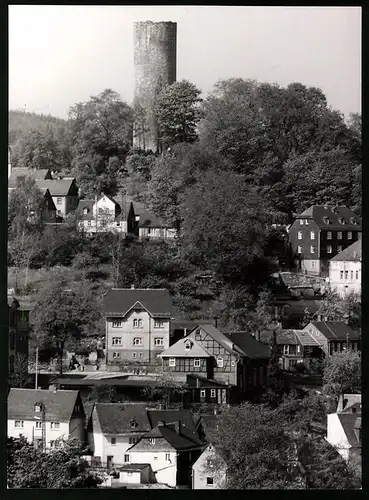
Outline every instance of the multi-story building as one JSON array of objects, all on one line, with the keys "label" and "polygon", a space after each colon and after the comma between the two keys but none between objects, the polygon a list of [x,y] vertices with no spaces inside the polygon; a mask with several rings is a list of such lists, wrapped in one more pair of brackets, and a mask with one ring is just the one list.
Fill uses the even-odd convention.
[{"label": "multi-story building", "polygon": [[356,351],[360,350],[361,337],[360,333],[353,331],[351,327],[342,321],[335,322],[333,321],[312,321],[303,329],[306,331],[319,342],[320,345],[325,354],[332,354],[336,352],[341,352],[345,350],[351,350]]},{"label": "multi-story building", "polygon": [[108,231],[125,234],[135,234],[135,215],[132,202],[123,202],[121,205],[112,198],[103,194],[96,200],[80,200],[77,211],[79,221],[79,225],[86,233],[91,234],[98,232],[104,232]]},{"label": "multi-story building", "polygon": [[9,374],[13,374],[17,369],[17,356],[22,356],[26,362],[28,362],[29,340],[30,329],[29,320],[29,311],[20,308],[19,302],[14,297],[8,305],[9,317],[9,354],[8,358],[9,362],[8,368],[9,370]]},{"label": "multi-story building", "polygon": [[160,362],[159,355],[169,347],[170,328],[173,306],[171,297],[167,289],[132,289],[112,289],[104,295],[104,312],[106,323],[106,359],[108,365],[123,366],[141,365],[142,367]]},{"label": "multi-story building", "polygon": [[199,325],[190,332],[186,337],[179,340],[160,355],[163,362],[163,371],[179,381],[188,382],[197,393],[199,402],[211,402],[220,404],[229,403],[234,394],[243,393],[252,388],[263,385],[267,376],[267,367],[271,349],[266,345],[256,340],[253,336],[242,333],[224,334],[212,325]]},{"label": "multi-story building", "polygon": [[85,441],[85,414],[80,396],[78,391],[68,391],[62,390],[58,391],[11,388],[8,397],[8,437],[19,438],[21,435],[36,446],[42,446],[47,450],[55,447],[58,440],[63,439],[76,438],[83,442]]},{"label": "multi-story building", "polygon": [[329,265],[329,282],[331,289],[337,292],[340,297],[345,298],[349,293],[361,294],[361,279],[362,257],[362,244],[361,240],[358,240],[330,260]]},{"label": "multi-story building", "polygon": [[321,275],[328,275],[328,270],[329,260],[356,241],[361,238],[362,224],[361,218],[346,207],[312,206],[296,217],[294,222],[289,229],[289,239],[292,255],[298,267],[302,270],[312,274]]},{"label": "multi-story building", "polygon": [[57,215],[64,218],[68,214],[76,210],[78,203],[78,190],[75,179],[71,177],[66,177],[62,178],[56,179],[36,180],[36,185],[41,189],[47,188],[50,192],[57,210]]}]

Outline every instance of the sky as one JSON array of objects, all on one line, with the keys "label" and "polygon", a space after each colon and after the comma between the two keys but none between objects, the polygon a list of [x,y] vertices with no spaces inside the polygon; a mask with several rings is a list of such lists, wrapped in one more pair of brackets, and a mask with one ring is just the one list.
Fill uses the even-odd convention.
[{"label": "sky", "polygon": [[361,7],[244,7],[207,6],[76,6],[13,5],[9,7],[9,109],[19,109],[66,118],[69,107],[78,102],[84,101],[108,88],[117,91],[125,102],[132,103],[134,87],[133,44],[133,22],[138,21],[177,21],[177,80],[188,79],[199,87],[206,97],[217,80],[238,77],[267,82],[276,82],[283,86],[296,81],[306,85],[321,88],[327,97],[329,105],[348,116],[350,112],[361,112]]}]

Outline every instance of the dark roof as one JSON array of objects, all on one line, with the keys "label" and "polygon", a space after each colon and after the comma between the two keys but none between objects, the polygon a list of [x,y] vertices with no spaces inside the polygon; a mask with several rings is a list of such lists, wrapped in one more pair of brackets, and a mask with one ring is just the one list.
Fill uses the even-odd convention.
[{"label": "dark roof", "polygon": [[151,464],[147,463],[141,463],[139,464],[133,463],[129,464],[124,464],[126,465],[119,466],[119,470],[122,471],[127,471],[138,472],[146,468],[147,467],[151,467]]},{"label": "dark roof", "polygon": [[[164,425],[158,425],[154,427],[151,431],[143,436],[140,441],[155,438],[162,438],[170,444],[174,449],[179,450],[183,450],[201,447],[204,446],[198,435],[192,434],[180,421],[180,429],[177,433],[174,422],[169,424],[169,422]],[[140,448],[140,444],[139,442],[131,448]]]},{"label": "dark roof", "polygon": [[52,196],[67,196],[73,183],[75,182],[74,178],[69,178],[65,179],[41,180],[35,182],[39,188],[48,188]]},{"label": "dark roof", "polygon": [[148,416],[150,423],[152,429],[157,426],[159,422],[171,423],[181,421],[181,427],[186,428],[190,435],[197,439],[198,439],[198,436],[193,415],[190,410],[152,410],[148,410]]},{"label": "dark roof", "polygon": [[358,438],[357,434],[355,433],[355,429],[357,430],[361,429],[361,416],[357,416],[356,414],[344,413],[337,414],[346,435],[347,439],[349,443],[352,447],[361,447],[361,442]]},{"label": "dark roof", "polygon": [[157,316],[170,317],[172,314],[172,300],[168,290],[164,289],[121,289],[113,288],[104,295],[104,311],[105,315],[117,313],[125,315],[138,301],[152,316]]},{"label": "dark roof", "polygon": [[[140,216],[139,223],[139,227],[146,228],[168,228],[171,226],[168,224],[163,220],[162,219],[155,216],[146,210],[141,210],[143,211],[138,212],[135,210],[135,214]],[[134,204],[134,209],[135,209],[135,205]]]},{"label": "dark roof", "polygon": [[37,403],[43,403],[45,407],[45,421],[51,421],[68,422],[72,415],[73,410],[79,396],[79,392],[70,390],[59,390],[55,392],[50,390],[23,389],[11,388],[8,397],[8,419],[13,419],[34,420],[35,413],[34,408]]},{"label": "dark roof", "polygon": [[216,428],[217,420],[217,416],[215,415],[202,415],[200,418],[201,422],[205,435],[206,438],[208,439],[209,432]]},{"label": "dark roof", "polygon": [[[346,207],[342,206],[338,207],[316,206],[312,206],[297,216],[296,219],[313,219],[320,228],[340,230],[341,229],[350,230],[361,230],[361,225],[362,221],[360,217],[356,215],[353,211]],[[331,223],[327,224],[323,221],[326,216]],[[345,224],[341,224],[339,221],[341,218],[345,220]],[[351,219],[356,219],[357,223],[355,225]]]},{"label": "dark roof", "polygon": [[229,352],[240,355],[241,353],[237,351],[235,352],[233,348],[233,341],[232,341],[212,324],[208,324],[204,325],[204,324],[199,325],[199,324],[188,334],[193,337],[195,334],[197,329],[199,328],[219,343],[223,347]]},{"label": "dark roof", "polygon": [[148,379],[144,377],[141,379],[134,379],[132,380],[128,377],[123,378],[101,379],[93,379],[86,377],[81,378],[67,377],[57,377],[51,381],[53,384],[57,384],[61,386],[66,386],[77,387],[88,386],[90,387],[109,384],[110,386],[123,387],[145,387],[149,385],[155,385],[157,381]]},{"label": "dark roof", "polygon": [[224,388],[229,388],[230,385],[211,379],[206,378],[196,374],[187,374],[187,383],[190,387],[209,388],[217,387]]},{"label": "dark roof", "polygon": [[266,345],[258,340],[250,334],[243,332],[234,332],[226,334],[229,339],[242,351],[245,356],[251,359],[268,359],[270,356],[270,348]]},{"label": "dark roof", "polygon": [[[276,341],[277,345],[300,345],[299,340],[294,330],[289,329],[281,330],[276,333]],[[273,343],[274,339],[274,331],[270,330],[266,330],[261,333],[261,338],[263,342]]]},{"label": "dark roof", "polygon": [[[361,337],[359,334],[354,332],[349,325],[342,321],[340,322],[311,322],[311,324],[316,327],[319,331],[328,341],[341,340],[346,340],[348,335],[348,340],[357,340]],[[309,328],[307,326],[305,329]]]},{"label": "dark roof", "polygon": [[[146,404],[144,403],[97,403],[95,406],[96,411],[101,428],[103,434],[122,434],[136,432],[147,432],[151,428],[147,413]],[[138,426],[132,429],[131,424],[134,420]]]},{"label": "dark roof", "polygon": [[48,177],[51,177],[51,172],[47,169],[31,169],[25,168],[17,167],[12,169],[12,171],[8,181],[8,187],[13,188],[17,187],[17,178],[22,177],[26,177],[24,178],[30,177],[36,181],[44,180]]},{"label": "dark roof", "polygon": [[329,260],[334,261],[340,261],[361,262],[362,260],[362,240],[360,239],[348,247],[331,259]]}]

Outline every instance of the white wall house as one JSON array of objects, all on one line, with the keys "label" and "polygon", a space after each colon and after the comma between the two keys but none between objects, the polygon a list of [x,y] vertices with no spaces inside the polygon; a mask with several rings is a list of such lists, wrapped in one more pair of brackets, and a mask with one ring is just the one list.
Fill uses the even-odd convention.
[{"label": "white wall house", "polygon": [[142,440],[145,441],[128,452],[130,461],[133,464],[139,463],[143,464],[145,463],[150,464],[157,483],[165,484],[174,488],[177,484],[177,452],[169,443],[162,439],[152,438],[154,439]]},{"label": "white wall house", "polygon": [[327,415],[327,440],[338,452],[346,462],[352,456],[361,454],[361,415],[338,413],[334,413]]},{"label": "white wall house", "polygon": [[351,293],[361,294],[361,282],[362,278],[361,274],[362,270],[362,241],[358,240],[329,261],[329,280],[331,289],[334,290],[343,298]]},{"label": "white wall house", "polygon": [[217,456],[215,450],[210,443],[208,446],[193,465],[192,468],[192,489],[221,489],[225,486],[226,476],[226,469],[225,464],[221,458]]},{"label": "white wall house", "polygon": [[45,444],[47,450],[54,447],[58,439],[63,439],[76,438],[83,442],[85,438],[85,415],[82,402],[78,391],[57,391],[26,389],[15,389],[11,388],[8,397],[8,412],[7,433],[8,437],[18,438],[22,436],[26,438],[29,442],[39,446],[42,446],[43,428],[44,425]]}]

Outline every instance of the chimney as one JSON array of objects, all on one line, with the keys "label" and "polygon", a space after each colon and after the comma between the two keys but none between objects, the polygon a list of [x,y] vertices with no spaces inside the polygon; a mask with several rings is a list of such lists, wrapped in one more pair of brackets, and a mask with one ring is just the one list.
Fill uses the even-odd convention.
[{"label": "chimney", "polygon": [[131,284],[131,289],[135,289],[135,288],[134,284]]},{"label": "chimney", "polygon": [[196,388],[199,388],[199,380],[200,379],[196,378]]},{"label": "chimney", "polygon": [[344,405],[344,394],[341,394],[339,397],[337,408],[337,413],[338,413],[342,412]]},{"label": "chimney", "polygon": [[179,421],[178,421],[174,422],[175,433],[176,432],[178,434],[180,434],[181,424],[181,422]]},{"label": "chimney", "polygon": [[165,422],[163,421],[158,421],[158,427],[164,427],[165,426]]},{"label": "chimney", "polygon": [[214,317],[214,321],[215,327],[216,329],[218,325],[218,318],[216,317]]}]

